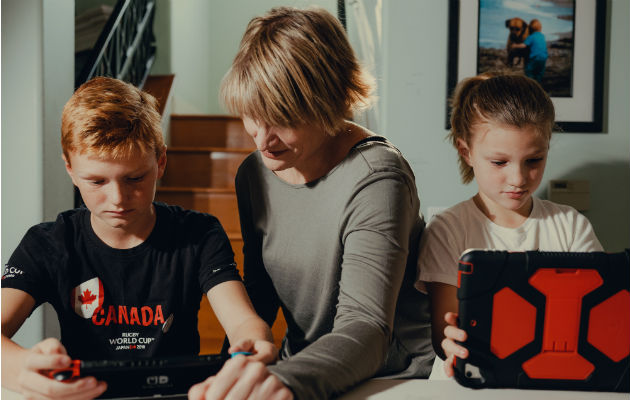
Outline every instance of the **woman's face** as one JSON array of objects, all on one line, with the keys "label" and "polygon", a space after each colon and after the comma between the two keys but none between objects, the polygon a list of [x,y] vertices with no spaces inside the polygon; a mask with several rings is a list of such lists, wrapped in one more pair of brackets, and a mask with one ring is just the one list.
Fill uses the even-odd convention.
[{"label": "woman's face", "polygon": [[306,125],[293,128],[268,126],[262,122],[256,121],[248,117],[243,117],[245,129],[253,139],[266,167],[275,172],[294,169],[306,176],[327,156],[325,144],[332,138],[322,130]]}]

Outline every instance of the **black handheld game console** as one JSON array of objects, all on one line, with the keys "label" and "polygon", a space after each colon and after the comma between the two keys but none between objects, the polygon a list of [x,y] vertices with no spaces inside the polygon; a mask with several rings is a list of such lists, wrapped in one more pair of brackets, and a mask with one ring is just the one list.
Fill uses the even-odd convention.
[{"label": "black handheld game console", "polygon": [[459,327],[467,331],[468,339],[463,345],[470,351],[467,359],[455,358],[455,378],[462,385],[473,388],[498,387],[629,392],[630,385],[630,250],[614,254],[601,252],[583,253],[541,252],[536,251],[516,252],[481,250],[470,250],[462,254],[459,264],[458,287],[457,294],[459,302]]},{"label": "black handheld game console", "polygon": [[219,371],[229,356],[220,354],[192,357],[174,357],[154,359],[130,360],[109,360],[89,361],[73,360],[71,366],[64,369],[52,370],[47,374],[53,379],[64,381],[92,376],[99,380],[107,382],[109,388],[98,398],[143,397],[161,395],[185,394],[192,385],[198,383],[215,374]]}]

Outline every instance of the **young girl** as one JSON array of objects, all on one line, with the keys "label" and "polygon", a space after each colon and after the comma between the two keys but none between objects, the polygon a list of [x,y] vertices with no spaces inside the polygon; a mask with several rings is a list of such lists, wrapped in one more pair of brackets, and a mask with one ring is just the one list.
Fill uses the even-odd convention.
[{"label": "young girl", "polygon": [[[602,248],[588,220],[573,208],[532,197],[543,177],[554,120],[554,108],[550,99],[536,81],[521,75],[482,75],[463,80],[456,88],[452,101],[451,130],[449,137],[458,152],[460,172],[464,183],[469,183],[475,178],[478,185],[478,193],[470,199],[460,203],[435,216],[427,227],[421,238],[416,289],[428,293],[431,300],[433,347],[440,358],[445,359],[444,370],[449,377],[453,375],[452,363],[454,354],[461,358],[467,357],[467,350],[453,342],[466,340],[466,333],[456,327],[458,305],[456,295],[458,259],[463,251],[470,248],[483,248],[518,251],[534,250],[551,251],[600,251]],[[434,367],[434,374],[440,371]]]}]

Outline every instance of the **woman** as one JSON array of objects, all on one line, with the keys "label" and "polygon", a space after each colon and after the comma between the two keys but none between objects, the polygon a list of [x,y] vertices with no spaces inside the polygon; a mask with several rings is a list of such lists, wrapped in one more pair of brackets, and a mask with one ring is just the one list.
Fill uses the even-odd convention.
[{"label": "woman", "polygon": [[338,393],[375,374],[402,377],[427,377],[432,360],[426,298],[413,289],[415,248],[424,223],[419,213],[419,203],[413,173],[399,151],[383,138],[347,120],[355,110],[368,105],[372,85],[355,58],[342,26],[334,16],[322,9],[277,8],[249,23],[236,57],[222,84],[222,99],[230,111],[242,117],[246,128],[259,150],[248,157],[238,169],[236,186],[244,245],[246,287],[258,313],[271,325],[281,306],[288,325],[279,363],[269,367],[241,356],[229,361],[219,374],[190,389],[190,398],[223,398],[229,393],[237,398],[325,398]]}]

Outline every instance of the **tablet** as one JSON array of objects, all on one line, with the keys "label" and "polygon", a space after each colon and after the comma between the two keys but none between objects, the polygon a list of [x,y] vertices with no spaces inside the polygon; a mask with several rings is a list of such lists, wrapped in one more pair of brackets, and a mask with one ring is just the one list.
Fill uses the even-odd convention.
[{"label": "tablet", "polygon": [[468,339],[462,345],[469,349],[469,358],[455,360],[455,378],[462,385],[475,388],[492,387],[608,391],[630,392],[630,250],[618,253],[518,252],[479,250],[468,250],[461,255],[458,274],[459,327],[467,331]]},{"label": "tablet", "polygon": [[229,356],[221,354],[212,354],[193,357],[179,357],[127,360],[111,360],[89,361],[73,360],[71,366],[67,368],[50,371],[48,375],[55,380],[66,381],[89,376],[93,376],[99,380],[107,382],[109,388],[98,398],[131,398],[176,395],[185,395],[191,386],[202,381],[218,372]]}]

